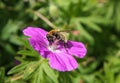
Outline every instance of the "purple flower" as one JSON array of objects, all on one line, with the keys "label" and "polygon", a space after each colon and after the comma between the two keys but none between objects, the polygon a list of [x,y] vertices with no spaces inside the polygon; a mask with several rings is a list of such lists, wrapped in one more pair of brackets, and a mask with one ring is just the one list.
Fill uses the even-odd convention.
[{"label": "purple flower", "polygon": [[63,44],[51,45],[53,46],[49,45],[49,43],[46,37],[46,36],[48,32],[40,28],[29,27],[23,30],[24,35],[29,36],[29,38],[28,39],[32,47],[37,51],[38,51],[41,56],[45,58],[48,58],[50,66],[54,69],[61,71],[70,71],[76,69],[78,67],[78,63],[77,62],[74,58],[73,55],[78,57],[79,58],[83,58],[86,54],[87,51],[83,43],[79,42],[71,41],[67,41],[67,48],[65,48]]}]

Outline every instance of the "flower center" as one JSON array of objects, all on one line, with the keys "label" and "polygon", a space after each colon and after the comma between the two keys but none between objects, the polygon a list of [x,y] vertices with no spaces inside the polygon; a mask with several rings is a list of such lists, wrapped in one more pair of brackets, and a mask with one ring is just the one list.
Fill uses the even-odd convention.
[{"label": "flower center", "polygon": [[61,46],[59,41],[55,40],[57,41],[55,41],[51,44],[48,46],[48,49],[53,52],[59,52],[60,51],[59,48]]},{"label": "flower center", "polygon": [[51,52],[60,52],[57,48],[56,46],[49,45],[48,48]]}]

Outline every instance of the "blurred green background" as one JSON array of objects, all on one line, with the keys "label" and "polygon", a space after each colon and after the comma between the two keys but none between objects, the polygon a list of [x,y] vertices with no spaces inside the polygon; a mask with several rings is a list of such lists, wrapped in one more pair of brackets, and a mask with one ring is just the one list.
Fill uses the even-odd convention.
[{"label": "blurred green background", "polygon": [[[120,0],[0,0],[0,83],[120,83]],[[37,53],[30,47],[28,42],[21,31],[28,26],[40,27],[48,31],[54,28],[62,29],[67,30],[75,30],[75,33],[70,33],[69,38],[71,40],[79,41],[83,42],[86,46],[88,51],[86,57],[83,59],[77,59],[79,66],[77,70],[70,72],[64,72],[64,73],[56,71],[50,68],[46,62],[42,67],[38,67],[38,63],[41,59]],[[50,21],[54,27],[44,20]],[[26,72],[20,72],[24,70]],[[30,70],[30,66],[31,67],[32,70]],[[26,66],[27,63],[29,66]],[[17,64],[22,63],[19,65]],[[36,66],[33,65],[37,64]]]}]

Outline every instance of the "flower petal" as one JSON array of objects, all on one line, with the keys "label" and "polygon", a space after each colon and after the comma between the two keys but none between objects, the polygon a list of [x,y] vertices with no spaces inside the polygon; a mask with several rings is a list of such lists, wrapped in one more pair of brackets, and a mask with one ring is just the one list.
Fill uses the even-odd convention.
[{"label": "flower petal", "polygon": [[47,32],[44,30],[40,28],[28,27],[27,28],[23,30],[24,35],[28,36],[35,39],[42,39],[42,41],[48,44],[48,42],[46,38],[46,36]]},{"label": "flower petal", "polygon": [[67,42],[68,48],[69,53],[76,56],[80,58],[82,58],[86,55],[87,51],[87,50],[84,44],[80,42],[70,41]]},{"label": "flower petal", "polygon": [[79,66],[78,65],[75,59],[70,55],[68,55],[68,54],[61,51],[59,52],[50,53],[48,59],[49,59],[49,63],[52,68],[57,70],[65,72],[63,71],[70,71],[75,69]]},{"label": "flower petal", "polygon": [[47,32],[42,29],[38,28],[35,28],[29,27],[23,30],[24,35],[31,37],[29,38],[28,39],[31,45],[35,50],[39,52],[39,54],[43,56],[45,59],[47,56],[47,54],[46,56],[44,51],[48,51],[47,45],[48,47],[48,42],[46,38],[46,36]]},{"label": "flower petal", "polygon": [[38,51],[41,56],[45,58],[47,58],[47,55],[45,55],[45,51],[49,51],[47,47],[47,44],[44,42],[37,39],[29,38],[30,45],[37,51]]},{"label": "flower petal", "polygon": [[27,28],[23,30],[24,35],[31,37],[39,37],[40,36],[45,37],[47,33],[48,32],[40,28],[31,27],[27,27]]}]

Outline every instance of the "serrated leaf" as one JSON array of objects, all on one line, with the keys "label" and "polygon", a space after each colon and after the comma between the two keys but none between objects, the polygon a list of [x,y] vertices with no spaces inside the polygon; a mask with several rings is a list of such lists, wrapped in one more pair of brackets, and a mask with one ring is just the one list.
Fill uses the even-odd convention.
[{"label": "serrated leaf", "polygon": [[22,55],[33,56],[39,55],[36,51],[32,50],[34,51],[24,50],[20,50],[22,51],[18,51],[17,53]]},{"label": "serrated leaf", "polygon": [[88,68],[85,68],[80,66],[79,69],[82,73],[88,73],[95,72],[93,71],[97,68],[98,64],[99,63],[95,62],[93,64],[92,62],[89,66],[88,64]]},{"label": "serrated leaf", "polygon": [[43,70],[41,66],[40,65],[38,70],[39,71],[37,71],[33,81],[33,83],[44,83],[44,74]]},{"label": "serrated leaf", "polygon": [[21,63],[21,64],[16,66],[9,71],[8,74],[12,74],[22,71],[27,67],[28,63]]},{"label": "serrated leaf", "polygon": [[105,78],[100,72],[96,72],[95,75],[102,81],[106,80],[105,79]]},{"label": "serrated leaf", "polygon": [[38,62],[30,62],[29,65],[27,65],[26,69],[24,71],[23,79],[28,79],[34,74],[32,73],[36,73],[36,71],[39,67],[40,66],[36,63]]},{"label": "serrated leaf", "polygon": [[71,21],[71,23],[75,23],[77,27],[76,26],[77,30],[79,30],[81,34],[81,36],[82,36],[86,39],[91,42],[92,45],[94,43],[94,39],[90,33],[88,32],[86,31],[88,30],[84,30],[86,29],[82,26],[80,18],[72,18]]},{"label": "serrated leaf", "polygon": [[103,30],[99,27],[100,26],[95,23],[93,18],[80,18],[80,22],[86,25],[86,27],[87,25],[89,29],[90,28],[92,30],[99,32],[101,32]]},{"label": "serrated leaf", "polygon": [[28,40],[24,38],[19,38],[19,42],[20,40],[22,44],[27,48],[31,50],[33,50],[33,49]]},{"label": "serrated leaf", "polygon": [[86,26],[87,24],[88,28],[92,28],[90,29],[98,32],[101,32],[102,30],[99,26],[94,23],[90,22],[86,22]]},{"label": "serrated leaf", "polygon": [[84,74],[83,79],[86,80],[86,83],[94,83],[95,75],[93,74],[88,74],[90,75],[85,75]]},{"label": "serrated leaf", "polygon": [[11,43],[18,45],[22,45],[21,41],[19,40],[19,36],[16,35],[18,34],[13,34],[15,35],[11,35],[9,40],[10,40]]},{"label": "serrated leaf", "polygon": [[44,63],[43,68],[48,77],[52,80],[53,80],[54,83],[59,83],[57,79],[58,77],[57,73],[55,73],[53,69],[51,69],[49,65],[46,63]]},{"label": "serrated leaf", "polygon": [[87,40],[91,42],[92,45],[94,42],[94,38],[92,37],[93,36],[89,34],[83,27],[80,23],[77,23],[77,29],[80,30],[82,36],[86,38]]}]

